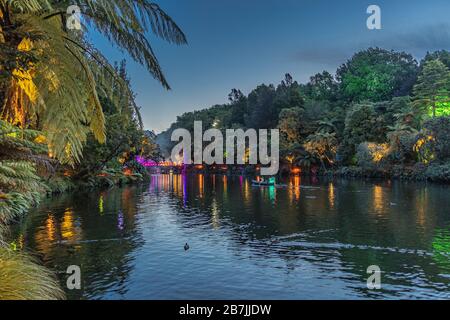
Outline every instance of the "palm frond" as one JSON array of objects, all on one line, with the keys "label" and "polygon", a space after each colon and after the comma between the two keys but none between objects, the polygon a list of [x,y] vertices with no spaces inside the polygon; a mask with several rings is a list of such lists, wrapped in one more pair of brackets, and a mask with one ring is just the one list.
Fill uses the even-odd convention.
[{"label": "palm frond", "polygon": [[6,75],[10,77],[2,110],[1,118],[23,127],[35,127],[44,131],[46,136],[51,155],[65,163],[73,165],[81,161],[83,145],[91,131],[99,142],[105,142],[105,120],[101,104],[98,97],[99,84],[109,80],[111,84],[112,94],[124,99],[123,105],[132,107],[137,121],[143,127],[140,111],[136,104],[128,83],[119,77],[106,59],[88,43],[80,34],[67,31],[64,22],[67,18],[67,6],[74,4],[80,6],[85,24],[97,30],[119,48],[129,53],[132,58],[146,67],[151,74],[166,88],[170,88],[148,39],[146,33],[151,33],[171,43],[186,44],[186,37],[178,26],[157,4],[142,0],[78,0],[74,1],[62,0],[0,0],[0,14],[7,14],[9,19],[14,19],[14,28],[8,30],[8,38],[19,38],[32,44],[32,48],[21,50],[20,45],[16,48],[9,43],[1,44],[1,56],[6,51],[4,66],[13,66]]}]

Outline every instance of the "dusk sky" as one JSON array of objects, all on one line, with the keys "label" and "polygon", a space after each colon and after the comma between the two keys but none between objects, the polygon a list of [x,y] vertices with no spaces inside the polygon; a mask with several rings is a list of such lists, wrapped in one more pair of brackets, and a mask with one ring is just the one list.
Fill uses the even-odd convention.
[{"label": "dusk sky", "polygon": [[[373,46],[409,52],[417,58],[422,58],[426,52],[441,49],[450,49],[450,0],[372,0],[347,0],[343,1],[317,0],[162,0],[156,2],[174,19],[187,35],[189,45],[180,47],[168,44],[150,35],[151,42],[172,89],[168,92],[140,66],[113,48],[104,40],[95,35],[90,36],[96,44],[112,60],[128,59],[128,68],[138,103],[142,108],[145,127],[160,132],[166,129],[184,112],[206,108],[212,105],[226,102],[228,93],[234,88],[240,89],[246,94],[261,83],[279,83],[288,71],[298,82],[306,82],[312,74],[326,70],[332,73],[358,50]],[[382,12],[382,30],[367,30],[367,7],[372,4],[380,5]]]}]

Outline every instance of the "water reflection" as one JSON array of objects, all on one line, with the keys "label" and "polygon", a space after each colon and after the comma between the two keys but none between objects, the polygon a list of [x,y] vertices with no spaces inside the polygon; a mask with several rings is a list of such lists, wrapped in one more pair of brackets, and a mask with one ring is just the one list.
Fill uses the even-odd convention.
[{"label": "water reflection", "polygon": [[[148,185],[57,198],[47,201],[18,228],[16,242],[37,252],[48,266],[60,272],[61,280],[65,284],[64,271],[69,264],[81,265],[83,270],[83,291],[68,293],[70,298],[136,298],[169,299],[242,298],[246,299],[337,298],[449,298],[450,280],[450,216],[443,208],[449,207],[448,187],[408,184],[337,180],[320,182],[294,176],[285,181],[286,186],[262,188],[252,186],[251,181],[243,177],[200,175],[170,175],[152,176]],[[383,272],[383,291],[369,291],[366,286],[368,265],[379,265]],[[187,254],[182,247],[187,242],[192,246]]]},{"label": "water reflection", "polygon": [[385,204],[383,192],[383,188],[381,186],[377,185],[376,184],[373,188],[373,206],[375,213],[379,214],[383,214],[385,209]]},{"label": "water reflection", "polygon": [[332,182],[330,182],[328,186],[328,199],[330,208],[333,210],[335,205],[335,190],[334,183]]}]

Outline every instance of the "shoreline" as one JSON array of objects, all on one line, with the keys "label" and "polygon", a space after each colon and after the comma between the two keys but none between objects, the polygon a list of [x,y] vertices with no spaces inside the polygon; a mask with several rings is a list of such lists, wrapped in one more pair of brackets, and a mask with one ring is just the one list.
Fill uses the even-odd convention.
[{"label": "shoreline", "polygon": [[[427,166],[419,164],[411,167],[397,166],[387,169],[375,168],[366,168],[355,166],[348,166],[331,169],[325,172],[323,169],[319,169],[316,173],[300,171],[300,173],[291,173],[290,170],[282,170],[274,177],[285,178],[292,176],[314,177],[361,179],[392,180],[410,182],[424,182],[450,185],[450,164],[434,164]],[[231,167],[226,170],[222,169],[215,169],[207,167],[200,169],[190,168],[184,172],[186,174],[203,174],[207,175],[212,174],[228,176],[236,176],[255,177],[260,176],[257,169],[251,166],[245,167]],[[183,174],[182,170],[164,170],[156,172],[149,172],[150,175],[155,174]]]}]

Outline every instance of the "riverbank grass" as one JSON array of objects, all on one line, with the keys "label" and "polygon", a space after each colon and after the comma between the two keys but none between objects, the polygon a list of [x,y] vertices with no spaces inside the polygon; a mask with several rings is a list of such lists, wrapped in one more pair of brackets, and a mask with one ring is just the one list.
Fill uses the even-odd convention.
[{"label": "riverbank grass", "polygon": [[35,259],[26,254],[0,247],[0,300],[56,300],[65,299],[65,295],[63,291],[60,287],[56,278],[49,270],[44,267],[39,265]]}]

